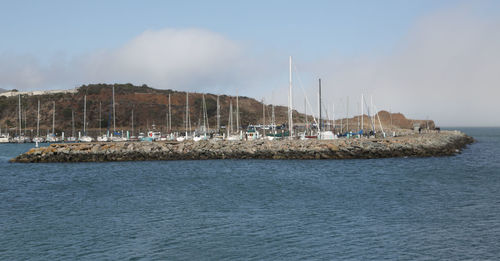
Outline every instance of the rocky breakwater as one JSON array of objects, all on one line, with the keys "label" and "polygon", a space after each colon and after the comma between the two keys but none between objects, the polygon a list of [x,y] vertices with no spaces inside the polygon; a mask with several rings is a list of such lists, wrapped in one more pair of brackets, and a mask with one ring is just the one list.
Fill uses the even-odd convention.
[{"label": "rocky breakwater", "polygon": [[400,137],[395,137],[380,139],[348,139],[326,140],[289,140],[271,141],[267,140],[245,141],[218,141],[154,142],[83,143],[65,144],[53,144],[47,147],[34,148],[12,159],[11,162],[90,162],[123,161],[168,160],[232,159],[358,159],[397,157],[414,157],[445,156],[457,154],[468,144],[473,142],[472,138],[460,132],[452,131],[444,131],[440,133],[417,134]]}]

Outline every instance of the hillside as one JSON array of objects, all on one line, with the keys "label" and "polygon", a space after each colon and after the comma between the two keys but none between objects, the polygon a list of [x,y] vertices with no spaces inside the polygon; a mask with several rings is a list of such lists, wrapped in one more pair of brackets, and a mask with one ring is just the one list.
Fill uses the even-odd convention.
[{"label": "hillside", "polygon": [[[22,128],[27,128],[27,134],[30,134],[31,130],[36,131],[37,104],[40,99],[40,123],[41,135],[45,135],[48,130],[52,128],[53,101],[55,102],[56,112],[55,126],[57,134],[64,130],[68,136],[71,132],[72,110],[74,114],[76,131],[83,129],[84,96],[87,95],[87,129],[97,131],[99,127],[99,108],[101,103],[101,127],[103,132],[108,127],[112,129],[112,85],[104,84],[92,84],[79,87],[77,93],[62,93],[31,96],[21,95],[22,109]],[[166,130],[168,107],[168,95],[171,95],[172,121],[172,129],[180,131],[184,129],[184,123],[186,104],[186,93],[172,90],[160,90],[145,86],[136,86],[129,84],[115,84],[116,128],[130,130],[132,125],[132,110],[134,114],[134,121],[135,131],[145,131],[154,123],[159,130]],[[3,131],[7,128],[13,133],[18,126],[18,97],[0,97],[0,124]],[[254,99],[246,97],[239,97],[240,122],[242,126],[262,123],[262,103]],[[202,119],[202,93],[189,93],[191,125],[195,128]],[[229,102],[233,100],[233,111],[236,112],[236,96],[220,95],[221,117],[221,125],[227,125],[229,116]],[[206,103],[210,127],[216,127],[216,111],[217,95],[211,94],[205,94]],[[283,106],[275,106],[275,118],[278,125],[287,123],[287,108]],[[401,114],[393,114],[393,124],[398,127],[411,128],[413,121],[407,119]],[[298,123],[306,121],[304,115],[294,111],[294,121]],[[390,116],[387,112],[381,112],[380,117],[383,124],[388,124]],[[266,121],[268,125],[271,118],[271,105],[266,105]],[[356,126],[349,124],[353,129]],[[367,116],[364,122],[368,122]]]}]

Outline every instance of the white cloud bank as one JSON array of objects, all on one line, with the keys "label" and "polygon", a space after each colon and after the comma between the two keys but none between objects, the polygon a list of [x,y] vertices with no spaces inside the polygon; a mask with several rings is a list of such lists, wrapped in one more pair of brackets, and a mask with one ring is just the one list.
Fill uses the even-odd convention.
[{"label": "white cloud bank", "polygon": [[214,32],[197,29],[166,29],[155,31],[146,31],[119,48],[111,50],[99,50],[89,54],[70,59],[56,58],[47,65],[43,66],[32,56],[19,57],[6,54],[0,55],[0,88],[15,88],[23,90],[65,88],[90,83],[124,83],[145,84],[164,89],[170,88],[180,90],[213,90],[214,86],[234,86],[242,83],[245,72],[251,65],[243,60],[243,52],[242,45]]},{"label": "white cloud bank", "polygon": [[351,96],[351,112],[359,110],[355,107],[362,92],[373,95],[375,103],[381,108],[404,112],[411,117],[424,118],[428,116],[442,126],[500,126],[500,18],[491,16],[482,16],[471,6],[463,5],[452,9],[440,11],[423,18],[413,27],[392,53],[383,56],[352,59],[332,58],[328,61],[313,65],[309,68],[316,71],[325,78],[326,96],[330,97]]}]

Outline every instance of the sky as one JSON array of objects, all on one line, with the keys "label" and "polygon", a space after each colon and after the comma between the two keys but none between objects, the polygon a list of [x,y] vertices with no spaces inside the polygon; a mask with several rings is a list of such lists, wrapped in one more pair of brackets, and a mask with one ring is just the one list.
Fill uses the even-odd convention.
[{"label": "sky", "polygon": [[500,1],[403,1],[117,1],[0,1],[0,88],[26,90],[68,89],[91,83],[121,83],[146,84],[155,88],[249,96],[269,103],[286,104],[289,73],[289,55],[293,61],[293,107],[303,112],[306,104],[307,111],[317,114],[317,92],[318,78],[322,79],[323,107],[330,117],[340,117],[361,113],[361,94],[365,97],[365,114],[372,100],[376,110],[400,112],[411,118],[432,119],[440,126],[500,126],[500,8]]}]

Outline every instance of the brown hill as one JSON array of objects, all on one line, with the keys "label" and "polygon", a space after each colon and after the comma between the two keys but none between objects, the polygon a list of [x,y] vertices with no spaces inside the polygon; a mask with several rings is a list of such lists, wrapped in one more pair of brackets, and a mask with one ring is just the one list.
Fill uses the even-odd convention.
[{"label": "brown hill", "polygon": [[[87,129],[93,131],[92,135],[96,135],[99,128],[99,111],[101,111],[100,124],[103,132],[108,128],[113,129],[112,110],[112,85],[106,84],[92,84],[79,87],[77,93],[62,93],[39,95],[21,95],[22,107],[22,126],[28,136],[36,131],[37,108],[38,100],[40,100],[40,131],[43,136],[52,129],[53,101],[56,108],[55,124],[56,134],[65,131],[67,137],[71,134],[72,112],[74,113],[76,131],[81,131],[83,127],[84,95],[87,97]],[[135,86],[131,84],[115,84],[116,130],[130,130],[132,125],[132,110],[134,114],[134,126],[135,132],[148,130],[154,122],[158,130],[167,130],[168,96],[171,95],[172,120],[172,128],[177,131],[183,131],[186,105],[186,92],[154,89],[145,85],[141,86]],[[18,127],[18,97],[6,97],[0,96],[0,124],[4,133],[7,127],[12,135]],[[254,99],[240,96],[239,101],[240,121],[242,126],[262,123],[262,103]],[[191,125],[195,128],[202,119],[202,93],[189,93],[189,106]],[[233,103],[233,111],[236,111],[236,96],[220,95],[221,117],[221,125],[227,125],[229,116],[229,105],[231,99]],[[216,127],[216,111],[217,95],[211,94],[205,94],[206,104],[210,127]],[[400,113],[392,114],[393,127],[410,128],[415,121],[407,119]],[[287,108],[283,106],[275,106],[275,113],[276,123],[280,125],[287,123]],[[391,117],[388,112],[382,111],[378,114],[383,125],[389,124]],[[294,111],[294,121],[299,124],[305,121],[304,114]],[[271,114],[271,105],[266,105],[266,123],[270,124]],[[359,116],[350,119],[349,127],[356,128],[354,124]],[[365,123],[370,121],[365,114]],[[341,124],[339,119],[336,124]]]}]

